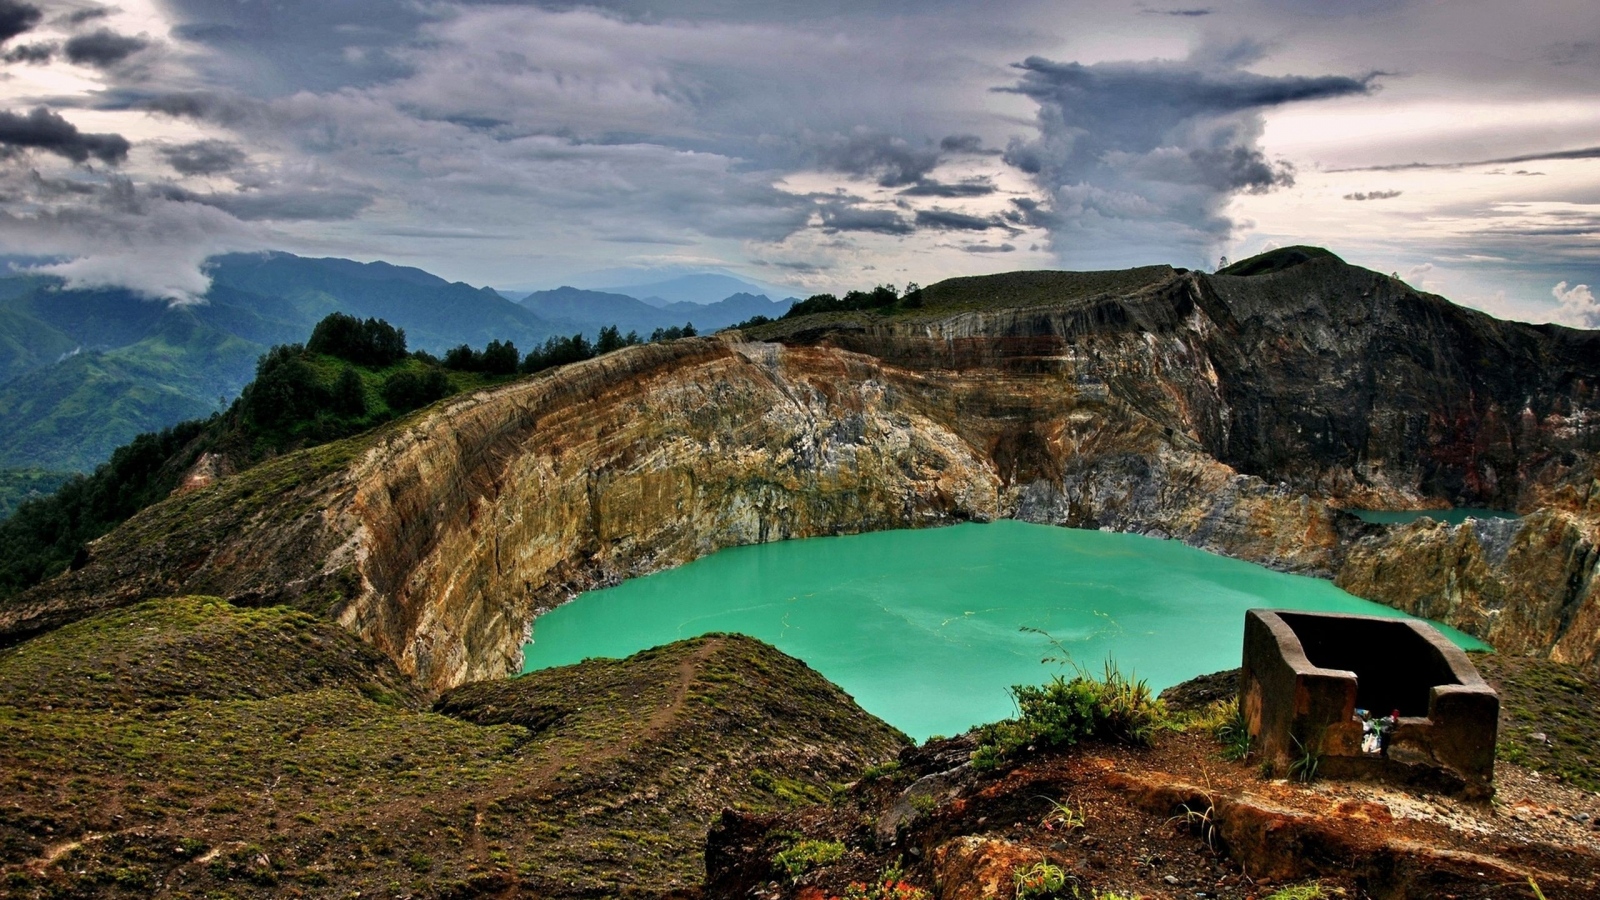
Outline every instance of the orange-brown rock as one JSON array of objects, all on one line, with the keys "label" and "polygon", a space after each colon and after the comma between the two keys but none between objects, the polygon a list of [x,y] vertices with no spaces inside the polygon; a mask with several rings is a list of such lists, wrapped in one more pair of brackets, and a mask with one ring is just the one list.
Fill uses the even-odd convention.
[{"label": "orange-brown rock", "polygon": [[1044,856],[1038,850],[998,839],[970,835],[956,838],[934,849],[930,857],[940,900],[993,900],[1016,897],[1017,893],[1016,874],[1044,861]]}]

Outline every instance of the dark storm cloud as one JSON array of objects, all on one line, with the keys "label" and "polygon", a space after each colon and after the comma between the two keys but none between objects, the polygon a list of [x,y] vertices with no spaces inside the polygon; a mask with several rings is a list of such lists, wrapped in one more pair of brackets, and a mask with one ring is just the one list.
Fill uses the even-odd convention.
[{"label": "dark storm cloud", "polygon": [[220,140],[203,140],[185,144],[160,148],[160,152],[174,169],[184,175],[210,175],[230,171],[245,162],[246,154],[236,145]]},{"label": "dark storm cloud", "polygon": [[58,47],[53,43],[46,42],[19,45],[6,52],[3,57],[5,62],[10,63],[43,64],[49,62]]},{"label": "dark storm cloud", "polygon": [[1003,253],[1007,253],[1015,251],[1016,247],[1012,244],[1008,243],[1003,243],[999,245],[973,244],[963,245],[961,248],[964,252],[976,254]]},{"label": "dark storm cloud", "polygon": [[38,24],[42,17],[42,11],[36,6],[11,0],[0,0],[0,42],[8,40],[30,30]]},{"label": "dark storm cloud", "polygon": [[186,118],[226,125],[237,125],[259,112],[259,103],[235,96],[205,91],[190,91],[159,94],[152,96],[112,97],[102,108],[112,109],[134,108],[178,118]]},{"label": "dark storm cloud", "polygon": [[1004,226],[994,220],[946,210],[919,210],[914,217],[917,227],[939,230],[958,230],[981,231]]},{"label": "dark storm cloud", "polygon": [[420,26],[458,14],[461,8],[448,4],[400,3],[389,0],[350,0],[285,3],[266,0],[166,0],[181,25],[174,31],[180,38],[212,48],[217,54],[202,64],[212,84],[261,96],[279,96],[303,89],[318,92],[368,86],[406,74],[410,69],[396,58],[395,51],[416,44]]},{"label": "dark storm cloud", "polygon": [[896,235],[910,234],[915,230],[913,225],[895,211],[886,209],[863,209],[843,202],[822,204],[819,209],[825,231],[832,233],[843,231],[860,231]]},{"label": "dark storm cloud", "polygon": [[118,34],[104,27],[89,33],[72,37],[64,45],[65,56],[73,63],[103,68],[114,65],[148,46],[149,42],[146,38]]},{"label": "dark storm cloud", "polygon": [[58,18],[57,21],[68,26],[77,26],[87,22],[106,17],[115,12],[115,8],[103,6],[95,6],[74,11]]},{"label": "dark storm cloud", "polygon": [[1399,190],[1382,190],[1384,191],[1356,192],[1343,195],[1343,199],[1351,201],[1363,201],[1392,199],[1401,196],[1403,192]]},{"label": "dark storm cloud", "polygon": [[984,153],[983,140],[979,135],[971,134],[948,135],[940,141],[940,150],[947,153]]},{"label": "dark storm cloud", "polygon": [[11,150],[36,149],[64,157],[78,164],[95,158],[112,165],[125,161],[130,148],[129,142],[119,134],[92,134],[80,132],[77,127],[58,114],[40,105],[24,116],[7,111],[0,111],[0,145]]},{"label": "dark storm cloud", "polygon": [[826,170],[863,177],[874,177],[882,187],[898,187],[914,183],[926,176],[939,163],[939,152],[929,147],[916,147],[902,138],[883,134],[859,132],[846,136],[837,136],[825,142],[817,150],[818,164]]},{"label": "dark storm cloud", "polygon": [[986,179],[973,180],[954,183],[946,183],[924,178],[912,186],[900,191],[900,195],[948,198],[963,198],[990,195],[998,189]]},{"label": "dark storm cloud", "polygon": [[[1401,171],[1439,169],[1458,169],[1489,165],[1498,165],[1542,161],[1600,159],[1600,147],[1589,147],[1580,149],[1543,152],[1483,160],[1460,162],[1432,163],[1417,162],[1398,164],[1330,170],[1337,173],[1371,171]],[[1531,174],[1521,172],[1513,174]]]},{"label": "dark storm cloud", "polygon": [[151,192],[160,199],[198,204],[218,209],[242,221],[345,221],[353,218],[373,203],[373,197],[368,193],[345,189],[322,190],[304,189],[291,186],[231,193],[198,193],[171,184],[154,187]]},{"label": "dark storm cloud", "polygon": [[1033,56],[1016,66],[1023,73],[1018,83],[998,90],[1027,96],[1038,103],[1038,138],[1012,140],[1003,159],[1034,178],[1050,196],[1048,203],[1017,210],[1026,223],[1050,226],[1061,249],[1101,263],[1135,261],[1154,247],[1186,250],[1196,259],[1209,257],[1214,246],[1230,236],[1234,224],[1221,213],[1227,200],[1236,193],[1259,193],[1294,183],[1290,165],[1267,159],[1258,146],[1262,111],[1284,104],[1368,93],[1376,76],[1265,76],[1242,70],[1258,50],[1243,44],[1187,62],[1060,63]]}]

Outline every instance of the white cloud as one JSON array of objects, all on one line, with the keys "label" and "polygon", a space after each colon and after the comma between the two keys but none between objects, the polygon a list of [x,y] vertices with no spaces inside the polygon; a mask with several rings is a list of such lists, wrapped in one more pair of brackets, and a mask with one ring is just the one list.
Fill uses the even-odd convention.
[{"label": "white cloud", "polygon": [[1561,323],[1588,329],[1600,328],[1600,302],[1596,298],[1588,285],[1578,284],[1568,287],[1568,282],[1560,281],[1552,290],[1552,295],[1559,301],[1559,308],[1553,320]]}]

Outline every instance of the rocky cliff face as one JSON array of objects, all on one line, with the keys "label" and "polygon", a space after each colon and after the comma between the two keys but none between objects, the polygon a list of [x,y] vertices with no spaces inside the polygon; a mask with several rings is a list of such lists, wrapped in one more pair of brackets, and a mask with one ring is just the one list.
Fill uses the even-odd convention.
[{"label": "rocky cliff face", "polygon": [[[929,289],[927,307],[907,315],[782,322],[763,331],[639,347],[446,403],[362,438],[280,459],[153,507],[93,546],[88,563],[0,611],[0,635],[35,632],[99,607],[167,593],[203,591],[253,602],[288,602],[336,617],[434,690],[513,670],[531,617],[581,590],[677,564],[726,546],[796,537],[999,517],[1156,534],[1284,569],[1335,577],[1349,590],[1449,621],[1520,651],[1548,652],[1595,666],[1600,635],[1592,456],[1600,334],[1499,322],[1334,260],[1317,260],[1253,279],[1196,275],[1162,267],[1107,274],[1033,273],[949,282]],[[1541,511],[1516,525],[1369,527],[1335,507],[1442,505],[1446,502],[1510,504]]]}]

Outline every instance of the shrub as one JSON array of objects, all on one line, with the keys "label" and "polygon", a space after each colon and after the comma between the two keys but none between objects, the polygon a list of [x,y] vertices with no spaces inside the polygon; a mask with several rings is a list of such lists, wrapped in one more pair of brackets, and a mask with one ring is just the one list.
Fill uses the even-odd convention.
[{"label": "shrub", "polygon": [[981,727],[978,734],[979,745],[971,760],[980,769],[992,768],[1024,749],[1040,750],[1073,745],[1091,739],[1106,740],[1135,745],[1147,745],[1167,719],[1163,702],[1153,696],[1146,682],[1124,676],[1111,661],[1106,662],[1103,678],[1091,678],[1081,672],[1069,680],[1058,675],[1042,686],[1018,685],[1011,689],[1020,713],[1017,717]]},{"label": "shrub", "polygon": [[1222,745],[1222,756],[1229,761],[1244,760],[1249,754],[1251,747],[1248,725],[1236,700],[1223,699],[1214,701],[1202,709],[1185,715],[1182,728],[1187,731],[1194,730],[1207,734]]},{"label": "shrub", "polygon": [[406,371],[396,372],[385,380],[382,387],[384,402],[396,413],[409,411],[443,398],[451,393],[450,383],[442,370],[431,369],[423,374]]}]

